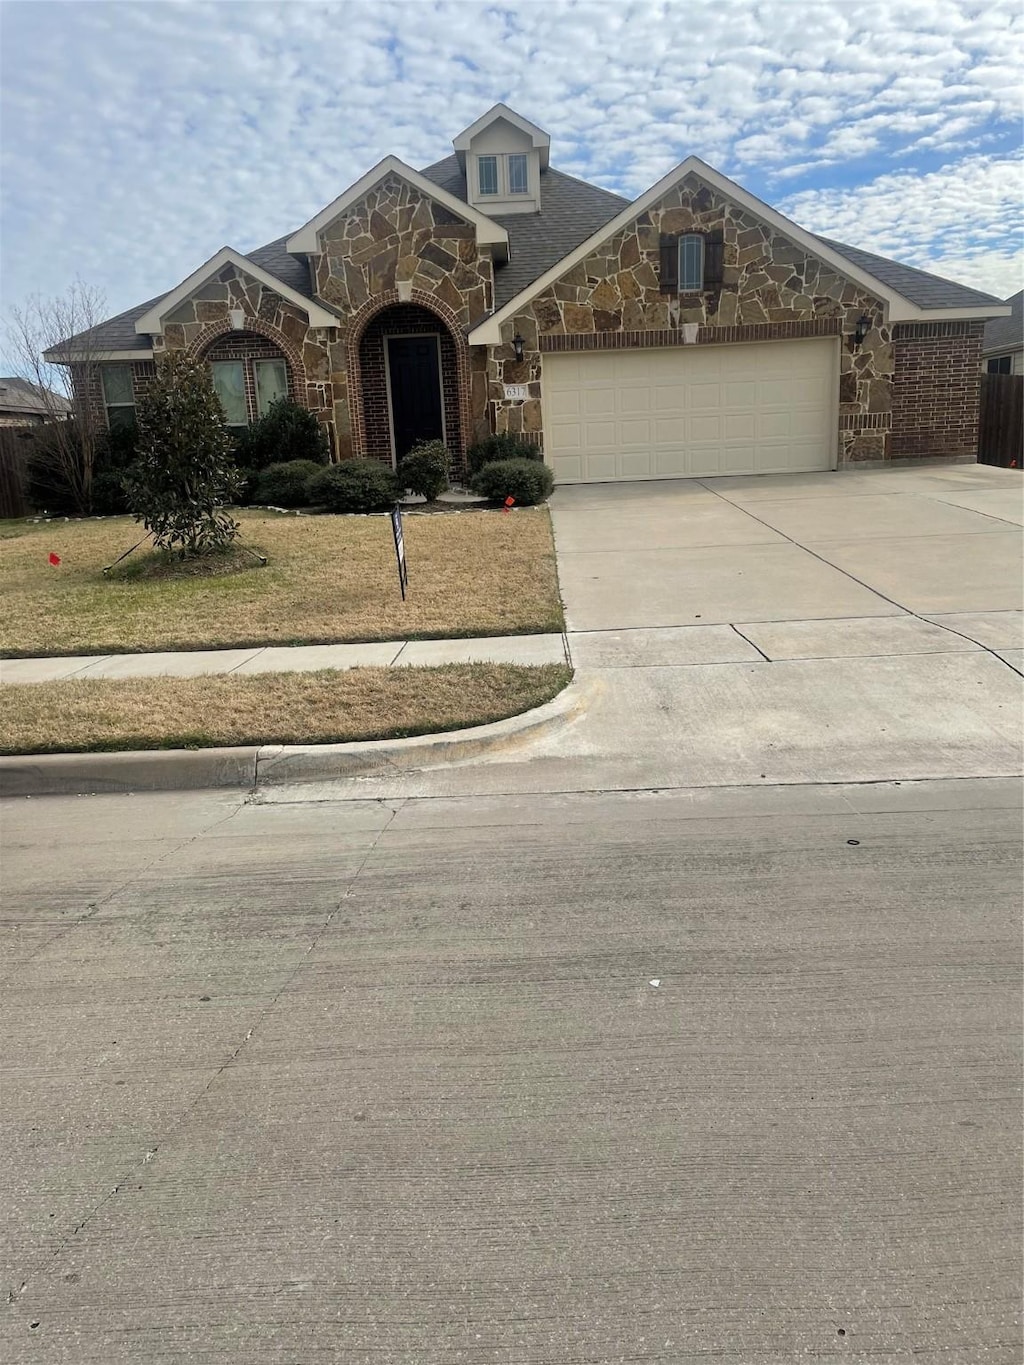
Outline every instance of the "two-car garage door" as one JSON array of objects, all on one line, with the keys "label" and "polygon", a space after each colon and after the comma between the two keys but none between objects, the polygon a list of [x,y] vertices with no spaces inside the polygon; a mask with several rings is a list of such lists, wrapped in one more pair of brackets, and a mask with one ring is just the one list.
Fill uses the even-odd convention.
[{"label": "two-car garage door", "polygon": [[560,483],[826,470],[832,467],[836,436],[837,356],[835,339],[554,354],[544,356],[542,381],[546,458]]}]

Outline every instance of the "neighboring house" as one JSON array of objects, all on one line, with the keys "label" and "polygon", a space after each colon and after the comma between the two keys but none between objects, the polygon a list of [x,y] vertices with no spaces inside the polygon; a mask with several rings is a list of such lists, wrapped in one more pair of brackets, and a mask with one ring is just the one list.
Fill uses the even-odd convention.
[{"label": "neighboring house", "polygon": [[[442,437],[459,460],[467,445],[492,430],[523,433],[540,442],[559,482],[830,469],[853,461],[924,457],[975,458],[981,338],[987,320],[1007,313],[1003,303],[984,294],[808,232],[693,156],[632,202],[551,168],[547,133],[501,104],[455,137],[454,154],[420,172],[389,156],[296,231],[246,255],[226,246],[174,289],[97,327],[77,353],[103,351],[102,377],[91,389],[111,424],[130,421],[135,400],[161,352],[183,348],[208,360],[229,423],[244,425],[285,392],[314,411],[330,432],[335,459],[366,455],[390,464],[419,439]],[[48,356],[74,363],[78,337]]]},{"label": "neighboring house", "polygon": [[42,389],[20,377],[0,378],[0,426],[35,426],[48,421],[65,420],[71,415],[72,406],[66,398],[50,390]]},{"label": "neighboring house", "polygon": [[993,319],[985,326],[982,356],[982,369],[989,373],[1024,374],[1024,289],[1005,301],[1011,308],[1011,316]]}]

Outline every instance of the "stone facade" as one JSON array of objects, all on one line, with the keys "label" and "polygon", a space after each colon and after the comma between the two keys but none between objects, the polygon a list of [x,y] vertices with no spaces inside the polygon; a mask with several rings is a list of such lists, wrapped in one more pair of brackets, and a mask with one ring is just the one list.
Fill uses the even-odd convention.
[{"label": "stone facade", "polygon": [[[885,325],[883,302],[692,174],[570,269],[501,325],[501,344],[470,348],[466,335],[493,309],[494,269],[489,248],[477,245],[475,226],[396,175],[390,175],[319,233],[320,252],[308,259],[316,299],[339,316],[337,327],[312,329],[301,305],[230,264],[167,316],[153,351],[182,348],[210,358],[284,357],[293,396],[315,412],[330,432],[335,459],[366,455],[390,463],[392,457],[386,389],[386,336],[435,330],[439,335],[446,434],[458,469],[467,445],[492,430],[525,433],[543,445],[542,390],[545,355],[558,351],[681,346],[684,324],[697,324],[697,346],[835,336],[839,348],[838,445],[840,462],[974,454],[982,322]],[[700,294],[663,290],[660,275],[662,235],[705,233],[722,241],[720,281]],[[527,400],[505,400],[505,384],[527,384]],[[872,324],[859,345],[853,335],[865,314]],[[524,357],[516,361],[512,340],[518,331],[524,339]],[[243,329],[233,329],[229,312],[242,308]],[[133,366],[139,384],[145,371]]]},{"label": "stone facade", "polygon": [[[154,354],[177,348],[212,358],[263,358],[274,353],[286,359],[292,397],[312,410],[329,429],[331,423],[334,394],[330,380],[329,339],[335,329],[312,329],[301,307],[232,265],[228,265],[165,318],[163,336],[154,339]],[[229,312],[241,308],[245,316],[242,330],[234,329]]]},{"label": "stone facade", "polygon": [[[578,263],[501,327],[503,344],[490,349],[488,383],[498,431],[526,432],[543,444],[540,396],[545,351],[567,349],[558,338],[585,338],[582,349],[683,345],[682,324],[697,323],[699,345],[835,334],[841,338],[839,413],[840,461],[887,457],[894,363],[891,330],[882,324],[881,302],[690,174],[660,201]],[[662,293],[659,269],[661,236],[691,232],[723,234],[722,286],[704,293]],[[507,403],[502,396],[504,383],[528,383],[530,396],[525,403]],[[865,313],[874,323],[860,347],[853,340],[858,321]],[[517,332],[525,339],[523,361],[517,362],[510,341]]]},{"label": "stone facade", "polygon": [[[349,392],[363,394],[360,347],[365,331],[383,309],[410,303],[433,314],[452,338],[452,348],[462,351],[451,360],[446,377],[450,389],[453,365],[458,375],[460,409],[457,441],[450,441],[457,462],[484,419],[483,402],[472,410],[465,333],[493,307],[493,264],[488,250],[477,247],[475,227],[398,177],[390,176],[320,234],[322,251],[312,264],[317,295],[341,316],[343,329],[328,351],[338,455],[369,454],[384,459],[380,440],[368,432],[363,402],[349,403]],[[393,330],[400,330],[400,319],[397,314]]]}]

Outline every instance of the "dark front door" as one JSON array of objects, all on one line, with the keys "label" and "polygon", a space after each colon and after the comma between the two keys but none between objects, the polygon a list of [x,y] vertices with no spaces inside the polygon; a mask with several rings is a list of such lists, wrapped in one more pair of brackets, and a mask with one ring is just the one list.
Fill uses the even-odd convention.
[{"label": "dark front door", "polygon": [[443,429],[438,338],[434,335],[391,338],[387,341],[392,426],[396,459],[401,459],[416,442],[443,438]]}]

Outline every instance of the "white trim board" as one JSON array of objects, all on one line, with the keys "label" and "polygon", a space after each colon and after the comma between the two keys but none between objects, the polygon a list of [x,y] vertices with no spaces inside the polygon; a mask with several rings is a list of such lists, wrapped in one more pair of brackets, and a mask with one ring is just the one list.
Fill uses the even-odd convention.
[{"label": "white trim board", "polygon": [[306,313],[311,327],[332,328],[342,325],[338,316],[317,303],[305,297],[230,247],[225,246],[138,319],[135,324],[136,332],[142,334],[163,333],[163,317],[189,298],[191,294],[227,265],[232,265],[300,308]]},{"label": "white trim board", "polygon": [[101,364],[111,362],[146,361],[154,359],[154,353],[151,347],[128,350],[90,350],[78,352],[63,350],[58,346],[43,353],[43,359],[51,363],[62,364],[73,363],[77,361]]},{"label": "white trim board", "polygon": [[475,227],[478,245],[498,248],[499,257],[508,258],[508,232],[488,217],[432,182],[394,156],[388,156],[289,237],[285,249],[292,254],[316,254],[319,250],[318,234],[389,175],[395,175],[411,184],[426,197],[430,198]]},{"label": "white trim board", "polygon": [[533,148],[539,151],[542,169],[546,169],[549,163],[550,135],[538,126],[520,115],[503,103],[499,102],[453,139],[453,146],[461,166],[465,169],[466,159],[465,153],[470,150],[473,139],[493,123],[502,119],[521,132],[530,137]]},{"label": "white trim board", "polygon": [[845,278],[860,285],[885,304],[888,322],[915,321],[935,321],[1008,316],[1009,308],[998,303],[969,308],[927,310],[921,308],[826,245],[819,239],[695,156],[690,156],[511,300],[471,331],[468,338],[469,345],[495,345],[501,343],[500,326],[604,242],[629,225],[638,216],[656,203],[687,175],[691,173],[748,212],[771,226]]}]

